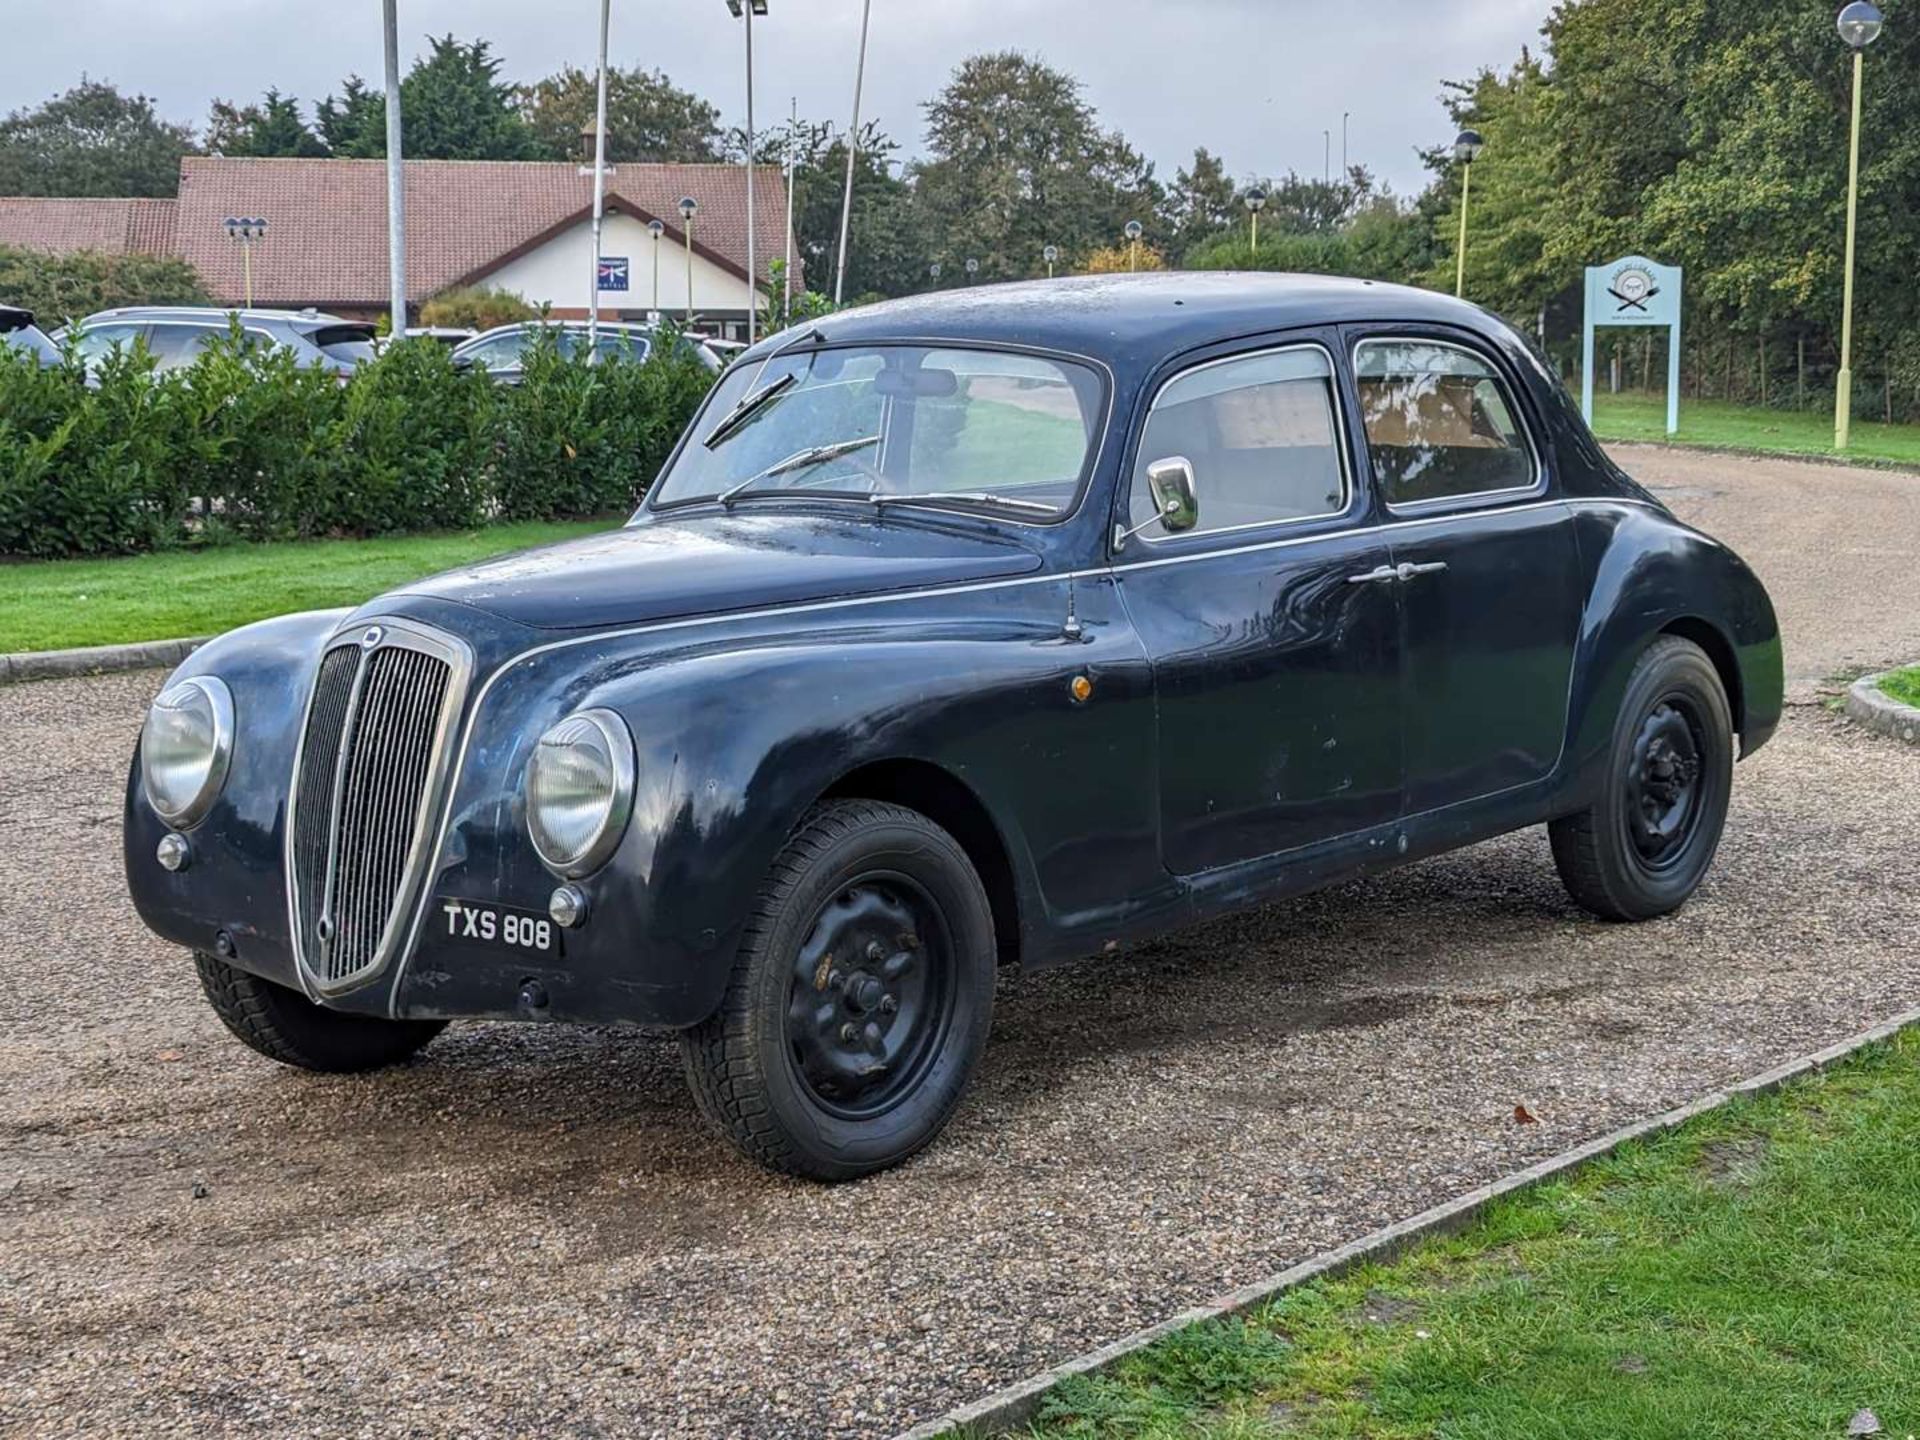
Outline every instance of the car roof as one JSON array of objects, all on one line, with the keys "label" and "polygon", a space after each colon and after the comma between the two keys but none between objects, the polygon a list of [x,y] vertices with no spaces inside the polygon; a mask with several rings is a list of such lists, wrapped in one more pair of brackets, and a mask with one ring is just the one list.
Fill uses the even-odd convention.
[{"label": "car roof", "polygon": [[[1224,340],[1294,327],[1382,320],[1454,324],[1485,332],[1499,324],[1478,307],[1431,291],[1369,280],[1263,272],[1161,272],[1137,275],[1092,276],[965,287],[871,305],[821,318],[808,327],[831,343],[919,340],[949,340],[1022,345],[1079,354],[1112,362],[1151,363],[1168,354]],[[758,357],[795,340],[789,330],[761,342],[749,354]]]},{"label": "car roof", "polygon": [[238,307],[196,306],[129,306],[94,312],[80,322],[83,326],[102,322],[128,320],[146,320],[150,321],[183,320],[224,322],[230,317],[239,317],[243,322],[296,324],[307,327],[334,326],[354,326],[371,330],[373,326],[367,322],[353,321],[320,311]]}]

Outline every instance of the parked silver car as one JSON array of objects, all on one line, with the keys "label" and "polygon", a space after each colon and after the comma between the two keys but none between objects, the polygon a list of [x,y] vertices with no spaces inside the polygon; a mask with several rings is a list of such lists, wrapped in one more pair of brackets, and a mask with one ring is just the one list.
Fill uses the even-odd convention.
[{"label": "parked silver car", "polygon": [[226,333],[236,319],[248,339],[293,350],[301,365],[346,374],[374,355],[375,326],[311,310],[247,309],[154,306],[120,308],[97,312],[67,328],[78,335],[78,351],[91,367],[115,348],[143,340],[161,370],[190,365],[214,338]]},{"label": "parked silver car", "polygon": [[[533,321],[497,326],[455,347],[451,358],[456,365],[483,368],[494,379],[511,384],[519,382],[525,355],[544,328],[557,331],[560,353],[570,357],[586,351],[589,327],[586,321]],[[644,362],[659,337],[659,329],[651,324],[601,321],[593,344],[594,361],[617,357]],[[716,355],[693,336],[681,340],[709,370],[717,374],[723,365]]]}]

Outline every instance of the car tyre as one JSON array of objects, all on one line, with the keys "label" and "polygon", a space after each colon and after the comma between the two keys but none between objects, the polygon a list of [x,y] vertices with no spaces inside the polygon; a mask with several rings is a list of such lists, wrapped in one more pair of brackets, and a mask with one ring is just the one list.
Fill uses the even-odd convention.
[{"label": "car tyre", "polygon": [[258,1053],[286,1065],[323,1073],[355,1073],[393,1065],[414,1054],[444,1029],[446,1021],[395,1020],[335,1012],[319,1006],[295,990],[267,981],[204,953],[194,953],[202,988],[211,1006],[230,1032]]},{"label": "car tyre", "polygon": [[1717,850],[1730,800],[1735,744],[1730,706],[1720,676],[1704,651],[1684,638],[1663,635],[1644,651],[1631,673],[1614,730],[1599,798],[1588,810],[1553,821],[1549,828],[1552,852],[1562,881],[1575,902],[1602,919],[1633,922],[1669,913],[1684,905],[1701,883]]},{"label": "car tyre", "polygon": [[962,846],[927,817],[899,805],[851,799],[820,805],[805,817],[776,859],[748,917],[722,1003],[712,1017],[682,1035],[688,1082],[705,1114],[744,1155],[770,1170],[822,1181],[844,1181],[896,1165],[927,1145],[948,1123],[976,1068],[990,1025],[996,962],[994,921],[984,886]]}]

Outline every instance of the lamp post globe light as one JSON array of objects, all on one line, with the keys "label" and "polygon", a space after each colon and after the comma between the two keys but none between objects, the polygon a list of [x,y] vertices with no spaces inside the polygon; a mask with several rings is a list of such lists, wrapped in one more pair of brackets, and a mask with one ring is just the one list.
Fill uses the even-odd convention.
[{"label": "lamp post globe light", "polygon": [[937,261],[930,264],[928,272],[931,280],[937,285],[943,273],[943,267],[941,263]]},{"label": "lamp post globe light", "polygon": [[1266,189],[1256,186],[1246,192],[1244,200],[1250,214],[1251,238],[1251,252],[1253,260],[1257,264],[1258,246],[1258,218],[1268,201]]},{"label": "lamp post globe light", "polygon": [[1055,267],[1060,255],[1059,249],[1056,245],[1048,244],[1042,250],[1043,259],[1047,266],[1048,276],[1051,280],[1055,275]]},{"label": "lamp post globe light", "polygon": [[1462,166],[1461,215],[1457,248],[1456,297],[1463,297],[1470,195],[1471,166],[1484,148],[1485,141],[1477,131],[1469,128],[1460,131],[1456,137],[1453,148],[1453,156]]},{"label": "lamp post globe light", "polygon": [[1864,49],[1879,37],[1885,23],[1881,11],[1867,0],[1853,0],[1839,11],[1836,22],[1839,35],[1853,51],[1853,76],[1849,152],[1840,366],[1836,379],[1835,424],[1835,449],[1844,451],[1850,444],[1851,396],[1851,343]]},{"label": "lamp post globe light", "polygon": [[691,328],[693,316],[694,240],[694,225],[699,207],[695,197],[685,196],[680,200],[678,208],[683,220],[683,231],[686,245],[687,279],[685,322]]},{"label": "lamp post globe light", "polygon": [[1144,231],[1143,225],[1138,220],[1128,221],[1123,231],[1129,244],[1129,273],[1137,272],[1140,241]]},{"label": "lamp post globe light", "polygon": [[263,238],[268,228],[268,220],[263,217],[225,217],[221,223],[231,241],[242,247],[243,260],[245,305],[251,309],[253,304],[253,286],[251,270],[251,249],[256,240]]},{"label": "lamp post globe light", "polygon": [[980,263],[978,259],[969,257],[965,262],[965,268],[969,284],[973,283],[980,269]]}]

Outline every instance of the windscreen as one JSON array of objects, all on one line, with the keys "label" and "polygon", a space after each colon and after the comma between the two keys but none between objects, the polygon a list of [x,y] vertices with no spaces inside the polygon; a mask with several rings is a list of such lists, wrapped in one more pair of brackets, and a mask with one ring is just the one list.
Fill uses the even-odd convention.
[{"label": "windscreen", "polygon": [[655,507],[702,500],[798,495],[924,501],[997,509],[1022,520],[1054,519],[1072,509],[1099,430],[1104,394],[1100,376],[1089,366],[1052,357],[986,349],[900,345],[833,349],[813,348],[735,369],[724,378],[655,493]]}]

